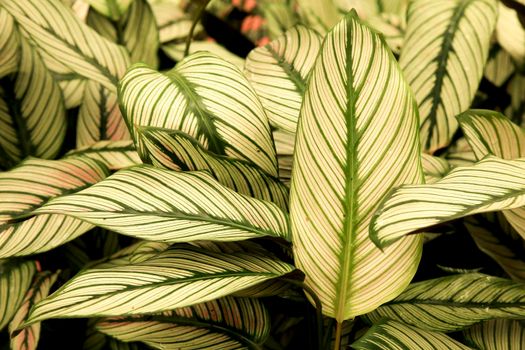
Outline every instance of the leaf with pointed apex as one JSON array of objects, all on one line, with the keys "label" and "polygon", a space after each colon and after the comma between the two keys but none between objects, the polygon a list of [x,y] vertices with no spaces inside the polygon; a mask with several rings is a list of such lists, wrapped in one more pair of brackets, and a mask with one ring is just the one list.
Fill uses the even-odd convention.
[{"label": "leaf with pointed apex", "polygon": [[251,51],[246,60],[244,73],[261,99],[262,104],[266,108],[270,122],[279,129],[291,132],[295,132],[300,109],[306,87],[306,79],[314,63],[320,48],[322,38],[317,32],[302,25],[298,25],[290,29],[277,39],[266,45]]},{"label": "leaf with pointed apex", "polygon": [[429,155],[430,154],[422,153],[422,165],[425,177],[425,183],[434,183],[446,175],[451,169],[449,164],[446,159]]},{"label": "leaf with pointed apex", "polygon": [[506,6],[501,2],[499,2],[498,15],[498,19],[496,27],[496,35],[498,42],[512,57],[518,66],[522,68],[525,67],[525,29],[520,20],[520,17],[517,11]]},{"label": "leaf with pointed apex", "polygon": [[99,83],[90,79],[85,86],[83,100],[79,110],[77,132],[77,148],[86,147],[103,140],[112,140],[114,141],[131,139],[128,130],[119,108],[117,94],[107,89]]},{"label": "leaf with pointed apex", "polygon": [[101,162],[111,170],[117,170],[128,167],[142,164],[132,140],[122,140],[120,141],[100,141],[89,146],[73,150],[67,153],[65,157],[86,157]]},{"label": "leaf with pointed apex", "polygon": [[216,299],[265,281],[292,272],[295,268],[290,265],[262,254],[237,252],[230,254],[213,252],[183,244],[177,245],[143,262],[109,268],[85,270],[74,277],[53,294],[36,305],[31,311],[27,321],[22,327],[50,318],[67,317],[122,316],[161,312],[177,308],[185,307]]},{"label": "leaf with pointed apex", "polygon": [[150,159],[138,136],[137,126],[161,127],[181,131],[195,138],[207,149],[216,154],[249,161],[255,164],[272,176],[277,176],[277,164],[267,116],[255,92],[246,79],[236,67],[213,54],[206,52],[198,52],[186,58],[169,71],[161,74],[142,64],[132,66],[121,81],[119,88],[119,97],[121,109],[136,143],[139,154],[144,159]]},{"label": "leaf with pointed apex", "polygon": [[509,350],[522,350],[525,343],[525,325],[523,321],[503,319],[493,319],[477,324],[463,331],[463,334],[467,342],[479,349],[488,350],[498,350],[502,349]]},{"label": "leaf with pointed apex", "polygon": [[[525,205],[525,158],[513,160],[505,160],[492,156],[488,156],[473,166],[457,167],[440,180],[433,184],[401,186],[389,194],[374,214],[370,227],[370,237],[379,247],[385,247],[410,233],[451,220],[479,213],[502,210],[519,208]],[[506,211],[507,217],[515,214],[510,211]],[[509,220],[519,220],[518,216]]]},{"label": "leaf with pointed apex", "polygon": [[352,349],[361,350],[439,350],[445,349],[454,350],[467,350],[472,349],[467,346],[442,333],[425,330],[404,324],[400,322],[385,319],[373,325],[364,335],[351,345]]},{"label": "leaf with pointed apex", "polygon": [[276,178],[268,174],[261,169],[249,162],[216,155],[203,148],[195,139],[184,133],[167,129],[147,127],[140,127],[138,131],[141,139],[149,155],[153,165],[162,168],[185,171],[206,170],[222,184],[242,194],[263,200],[274,202],[282,209],[286,211],[288,207],[288,188]]},{"label": "leaf with pointed apex", "polygon": [[191,306],[167,311],[161,314],[103,319],[97,322],[95,326],[98,331],[125,342],[142,342],[156,349],[188,349],[258,349],[268,336],[270,329],[270,315],[262,303],[257,299],[227,297]]},{"label": "leaf with pointed apex", "polygon": [[29,39],[36,47],[46,66],[54,72],[76,74],[81,77],[93,80],[103,85],[106,89],[115,92],[119,78],[123,75],[129,63],[129,56],[124,48],[112,43],[98,35],[78,18],[63,4],[57,0],[2,0],[1,6],[7,10],[14,18],[23,35]]},{"label": "leaf with pointed apex", "polygon": [[521,74],[516,74],[509,83],[507,87],[507,91],[510,95],[511,99],[511,103],[509,107],[505,110],[505,114],[511,118],[513,122],[522,127],[525,127],[525,75]]},{"label": "leaf with pointed apex", "polygon": [[419,106],[421,135],[421,144],[426,152],[431,153],[448,145],[457,128],[456,115],[468,109],[472,101],[482,76],[485,62],[488,56],[491,36],[495,26],[497,14],[497,3],[493,0],[416,0],[409,3],[407,18],[407,28],[404,45],[401,51],[399,62],[414,93]]},{"label": "leaf with pointed apex", "polygon": [[[47,297],[52,286],[56,281],[59,272],[53,273],[49,271],[44,271],[36,274],[32,284],[26,293],[22,303],[9,325],[10,332],[17,328],[25,319],[31,307],[36,303]],[[36,323],[26,328],[10,339],[11,349],[24,350],[36,350],[40,336],[40,323]]]},{"label": "leaf with pointed apex", "polygon": [[0,331],[8,324],[19,308],[23,301],[24,295],[31,283],[33,276],[36,271],[36,263],[33,261],[20,261],[12,259],[14,260],[0,260]]},{"label": "leaf with pointed apex", "polygon": [[353,11],[329,32],[310,75],[297,132],[290,199],[290,212],[296,264],[306,275],[305,283],[315,291],[322,303],[325,315],[336,318],[339,322],[367,312],[398,295],[407,286],[415,272],[421,252],[421,237],[409,237],[384,252],[378,249],[368,237],[368,226],[372,214],[383,197],[394,187],[406,183],[418,183],[423,181],[420,157],[416,106],[412,95],[393,56],[380,35],[361,23]]},{"label": "leaf with pointed apex", "polygon": [[135,0],[85,0],[89,5],[105,16],[106,16],[113,20],[117,20],[123,16],[127,11]]},{"label": "leaf with pointed apex", "polygon": [[371,322],[375,322],[385,317],[427,330],[448,332],[463,329],[480,321],[496,318],[504,318],[517,319],[525,317],[525,284],[477,273],[470,274],[461,274],[414,283],[409,286],[403,293],[393,300],[381,306],[364,317]]},{"label": "leaf with pointed apex", "polygon": [[494,44],[489,53],[489,57],[487,62],[485,66],[484,73],[485,78],[495,85],[499,87],[503,85],[512,74],[514,73],[515,69],[511,56],[497,44]]},{"label": "leaf with pointed apex", "polygon": [[20,59],[19,56],[20,52],[19,43],[19,35],[12,17],[7,11],[0,7],[0,23],[2,23],[2,31],[0,31],[0,78],[17,71]]},{"label": "leaf with pointed apex", "polygon": [[40,214],[62,214],[77,218],[113,231],[146,240],[166,242],[185,242],[199,240],[233,241],[268,236],[289,239],[289,229],[286,214],[275,204],[244,196],[220,184],[206,172],[178,172],[146,166],[138,166],[119,171],[102,182],[76,194],[50,201],[33,213]]},{"label": "leaf with pointed apex", "polygon": [[66,111],[60,88],[34,48],[25,38],[20,37],[18,41],[19,45],[19,60],[17,64],[17,72],[0,79],[0,146],[5,154],[9,163],[15,164],[28,156],[34,156],[42,158],[54,158],[60,150],[66,133]]},{"label": "leaf with pointed apex", "polygon": [[48,160],[28,159],[13,169],[7,172],[0,173],[0,258],[4,257],[24,255],[47,251],[76,237],[90,229],[92,225],[73,218],[62,215],[42,215],[21,220],[21,216],[26,216],[52,198],[72,193],[88,187],[101,180],[108,175],[109,171],[102,163],[86,158],[70,158],[56,161]]}]

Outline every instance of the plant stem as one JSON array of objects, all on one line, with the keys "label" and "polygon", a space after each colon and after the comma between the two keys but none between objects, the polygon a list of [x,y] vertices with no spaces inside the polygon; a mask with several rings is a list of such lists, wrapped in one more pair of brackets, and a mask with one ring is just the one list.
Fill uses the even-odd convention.
[{"label": "plant stem", "polygon": [[187,57],[189,53],[190,46],[193,38],[195,29],[202,16],[203,13],[208,4],[211,0],[203,0],[201,4],[194,19],[188,35],[186,39],[184,54],[184,57]]},{"label": "plant stem", "polygon": [[342,329],[342,322],[337,322],[336,328],[335,339],[334,350],[340,350],[341,337]]}]

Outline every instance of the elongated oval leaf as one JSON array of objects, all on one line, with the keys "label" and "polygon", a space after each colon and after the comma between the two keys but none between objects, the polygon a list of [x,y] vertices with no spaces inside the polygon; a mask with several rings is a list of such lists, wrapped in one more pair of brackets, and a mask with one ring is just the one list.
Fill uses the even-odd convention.
[{"label": "elongated oval leaf", "polygon": [[289,231],[286,214],[273,203],[261,201],[241,195],[221,185],[208,174],[203,172],[178,172],[144,166],[139,166],[122,170],[100,183],[76,194],[50,201],[34,213],[39,214],[65,214],[120,233],[147,240],[170,242],[186,242],[194,240],[216,240],[233,241],[265,236],[271,236],[289,239]]},{"label": "elongated oval leaf", "polygon": [[475,325],[464,331],[463,334],[468,342],[480,349],[485,350],[497,350],[501,349],[512,350],[522,350],[525,343],[525,326],[522,321],[503,319],[496,319],[483,322]]},{"label": "elongated oval leaf", "polygon": [[0,23],[2,23],[2,30],[0,33],[0,78],[16,71],[18,67],[19,57],[19,39],[18,32],[15,26],[15,23],[12,17],[9,13],[0,7]]},{"label": "elongated oval leaf", "polygon": [[[25,295],[22,305],[18,309],[13,319],[9,325],[9,330],[11,331],[17,328],[25,319],[31,307],[49,294],[50,289],[55,282],[58,276],[58,273],[52,273],[48,271],[37,273],[32,284]],[[24,350],[36,350],[40,336],[40,323],[36,323],[24,329],[10,340],[11,349]]]},{"label": "elongated oval leaf", "polygon": [[435,332],[424,330],[398,322],[390,320],[384,320],[375,324],[359,339],[350,346],[354,349],[361,350],[428,350],[432,349],[437,350],[445,349],[454,350],[465,350],[472,349],[467,346],[442,333]]},{"label": "elongated oval leaf", "polygon": [[415,93],[420,112],[421,140],[424,150],[430,153],[448,145],[457,127],[456,115],[469,108],[482,76],[484,64],[488,56],[491,36],[494,29],[497,15],[497,3],[493,0],[418,0],[409,2],[407,30],[399,61],[410,85]]},{"label": "elongated oval leaf", "polygon": [[490,50],[488,60],[485,67],[484,74],[485,78],[486,78],[495,85],[499,87],[503,85],[512,74],[516,70],[512,60],[511,56],[497,44],[494,44]]},{"label": "elongated oval leaf", "polygon": [[432,156],[424,153],[422,155],[422,165],[425,177],[425,183],[433,183],[437,181],[447,174],[450,170],[450,166],[446,159],[439,157]]},{"label": "elongated oval leaf", "polygon": [[23,35],[30,39],[38,48],[39,53],[50,70],[77,74],[82,77],[96,81],[103,85],[106,89],[115,92],[119,78],[123,75],[129,63],[129,56],[124,48],[116,45],[101,37],[83,23],[64,5],[57,0],[3,0],[1,5],[13,16]]},{"label": "elongated oval leaf", "polygon": [[126,74],[119,86],[119,97],[122,111],[134,138],[141,157],[149,159],[138,136],[136,127],[141,126],[160,127],[182,131],[197,139],[205,148],[219,155],[224,155],[253,162],[270,175],[277,176],[277,167],[274,148],[267,117],[262,106],[253,89],[238,69],[231,64],[210,53],[199,52],[188,57],[171,70],[163,74],[153,70],[142,64],[134,65]]},{"label": "elongated oval leaf", "polygon": [[268,337],[270,329],[270,316],[262,302],[256,299],[227,297],[187,307],[165,312],[161,314],[121,318],[102,319],[95,326],[98,331],[125,342],[136,341],[143,342],[153,348],[166,350],[171,349],[235,349],[258,348]]},{"label": "elongated oval leaf", "polygon": [[306,86],[306,79],[315,61],[321,45],[321,38],[318,33],[304,26],[300,25],[290,29],[282,36],[268,44],[251,51],[246,60],[245,69],[245,74],[259,96],[268,113],[269,121],[279,128],[291,132],[295,132],[300,109]]},{"label": "elongated oval leaf", "polygon": [[185,307],[222,297],[272,278],[278,277],[294,270],[293,266],[261,254],[240,252],[230,254],[213,252],[185,245],[178,245],[143,262],[111,268],[85,270],[77,275],[53,294],[39,303],[32,309],[24,326],[49,318],[62,317],[113,316],[160,312],[181,307]]},{"label": "elongated oval leaf", "polygon": [[101,141],[86,147],[73,150],[67,153],[65,157],[86,157],[104,163],[109,169],[114,170],[141,164],[142,162],[136,150],[132,140],[123,140],[121,141]]},{"label": "elongated oval leaf", "polygon": [[[407,234],[454,219],[479,213],[518,208],[525,205],[525,159],[505,160],[493,156],[489,156],[472,166],[456,168],[436,183],[423,185],[412,185],[402,186],[391,193],[382,203],[375,213],[370,226],[370,237],[378,246],[385,247]],[[513,214],[508,210],[506,216]]]},{"label": "elongated oval leaf", "polygon": [[295,256],[298,267],[306,273],[306,284],[316,292],[323,304],[323,313],[340,321],[365,313],[398,295],[408,284],[414,273],[420,256],[420,237],[410,237],[383,252],[376,248],[367,235],[370,218],[378,203],[392,187],[407,183],[423,182],[420,159],[415,102],[394,58],[381,37],[360,22],[354,11],[347,16],[328,34],[312,71],[302,107],[296,140],[291,190],[290,209]]},{"label": "elongated oval leaf", "polygon": [[24,296],[31,283],[33,276],[36,271],[36,265],[34,261],[0,260],[0,330],[4,328],[10,321],[17,311],[19,307],[23,302]]},{"label": "elongated oval leaf", "polygon": [[525,75],[521,74],[516,74],[509,83],[507,87],[507,91],[511,97],[511,105],[505,110],[505,114],[511,118],[513,122],[522,127],[525,127]]},{"label": "elongated oval leaf", "polygon": [[525,318],[525,284],[477,273],[450,276],[424,281],[412,284],[398,297],[366,315],[367,319],[373,322],[385,317],[432,331],[450,331],[459,330],[483,320],[494,318]]},{"label": "elongated oval leaf", "polygon": [[85,79],[79,78],[75,75],[65,75],[63,76],[55,74],[55,78],[57,81],[62,91],[63,96],[66,108],[69,109],[77,107],[81,105],[84,94],[85,87],[87,80]]},{"label": "elongated oval leaf", "polygon": [[525,66],[525,29],[522,24],[523,23],[520,19],[520,16],[517,11],[506,6],[500,2],[499,5],[499,15],[497,23],[496,34],[499,43],[513,58],[519,66]]},{"label": "elongated oval leaf", "polygon": [[273,202],[279,205],[283,210],[288,210],[288,189],[276,178],[266,173],[261,169],[251,163],[213,154],[200,145],[195,139],[184,133],[167,129],[155,128],[139,128],[139,134],[150,156],[153,165],[167,169],[188,171],[201,170],[206,170],[222,184],[240,193],[256,198]]},{"label": "elongated oval leaf", "polygon": [[43,215],[23,220],[17,218],[29,214],[52,198],[81,190],[101,180],[108,175],[109,171],[104,165],[88,158],[72,158],[58,161],[30,159],[25,161],[11,171],[0,173],[0,257],[6,257],[18,255],[26,255],[49,250],[72,239],[89,230],[92,226],[79,220],[61,215]]}]

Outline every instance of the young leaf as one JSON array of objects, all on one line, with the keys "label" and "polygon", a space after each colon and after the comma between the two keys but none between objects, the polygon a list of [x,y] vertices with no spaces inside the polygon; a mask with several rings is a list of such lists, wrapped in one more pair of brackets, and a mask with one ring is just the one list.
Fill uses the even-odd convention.
[{"label": "young leaf", "polygon": [[[472,166],[456,168],[436,183],[423,185],[410,185],[402,186],[391,192],[389,196],[384,200],[374,214],[370,227],[370,237],[379,247],[386,247],[407,234],[451,220],[474,214],[493,211],[518,208],[525,205],[525,158],[513,160],[505,160],[492,156],[486,158]],[[517,216],[509,219],[519,221],[522,217]],[[516,215],[510,211],[506,211],[506,216]]]},{"label": "young leaf", "polygon": [[73,73],[85,78],[98,82],[110,91],[115,92],[119,78],[123,75],[129,63],[129,56],[124,48],[116,45],[98,35],[78,19],[67,7],[57,0],[3,0],[1,4],[14,18],[22,32],[37,48],[45,63],[51,70],[62,73]]},{"label": "young leaf", "polygon": [[270,329],[270,316],[262,302],[256,299],[226,297],[188,307],[171,310],[160,314],[134,316],[136,317],[102,319],[94,325],[98,331],[125,342],[139,341],[157,349],[196,349],[242,349],[249,348],[257,349],[267,339]]},{"label": "young leaf", "polygon": [[20,255],[26,255],[49,250],[72,239],[89,230],[92,226],[79,220],[61,215],[43,215],[22,220],[20,217],[29,214],[52,198],[72,193],[85,188],[101,180],[109,174],[108,169],[102,164],[87,158],[71,158],[57,161],[32,159],[26,160],[11,171],[0,173],[0,257],[6,257]]},{"label": "young leaf", "polygon": [[283,210],[288,210],[288,189],[276,178],[267,174],[261,169],[249,162],[216,155],[210,152],[200,145],[195,139],[184,133],[167,129],[147,127],[138,130],[143,143],[149,154],[153,165],[158,167],[175,170],[191,171],[198,170],[206,170],[222,184],[242,194],[276,203]]},{"label": "young leaf", "polygon": [[160,127],[182,131],[197,139],[206,149],[218,155],[224,155],[253,162],[270,175],[277,176],[277,167],[274,147],[266,114],[253,89],[238,69],[231,64],[210,53],[199,52],[186,58],[166,73],[159,73],[142,64],[137,64],[130,68],[120,83],[119,94],[121,109],[130,129],[139,153],[144,160],[149,158],[138,136],[137,127],[142,126]]},{"label": "young leaf", "polygon": [[23,301],[24,295],[31,283],[33,276],[36,271],[36,265],[34,261],[0,260],[0,330],[4,328],[15,314]]},{"label": "young leaf", "polygon": [[121,141],[100,141],[90,146],[73,150],[67,153],[65,157],[67,158],[72,157],[86,157],[101,162],[111,170],[116,170],[131,166],[138,165],[142,163],[133,143],[131,140],[123,140]]},{"label": "young leaf", "polygon": [[301,25],[299,25],[288,30],[284,35],[264,46],[251,51],[246,60],[244,73],[261,99],[262,104],[266,108],[270,122],[280,129],[291,132],[295,132],[300,109],[306,86],[306,79],[315,61],[321,45],[321,37],[317,32]]},{"label": "young leaf", "polygon": [[78,274],[53,294],[39,303],[32,309],[26,322],[22,327],[50,318],[65,317],[120,316],[159,312],[193,305],[222,297],[264,281],[286,274],[294,270],[293,266],[258,253],[218,253],[186,245],[175,245],[170,249],[142,262],[138,263],[99,269],[88,269]]},{"label": "young leaf", "polygon": [[483,68],[488,55],[491,36],[494,29],[497,15],[497,3],[493,0],[418,0],[410,2],[408,9],[408,20],[404,46],[401,51],[399,62],[411,87],[415,93],[419,108],[421,131],[421,143],[426,152],[431,153],[448,145],[457,128],[456,115],[464,111],[470,106],[483,73]]},{"label": "young leaf", "polygon": [[450,276],[424,281],[412,284],[398,297],[366,315],[368,321],[375,322],[385,317],[425,329],[433,331],[451,331],[460,330],[477,322],[494,318],[525,318],[525,285],[508,280],[477,273]]},{"label": "young leaf", "polygon": [[[31,307],[36,303],[47,297],[51,287],[55,282],[59,272],[53,273],[47,271],[37,273],[30,288],[25,295],[23,302],[9,325],[10,332],[17,328],[25,319]],[[40,323],[36,323],[26,328],[10,339],[11,349],[24,350],[36,350],[40,336]]]},{"label": "young leaf", "polygon": [[367,312],[398,295],[407,285],[415,272],[421,252],[421,237],[409,237],[384,252],[376,248],[368,236],[368,227],[371,216],[380,201],[391,188],[406,183],[423,182],[420,158],[416,105],[409,89],[393,56],[380,36],[361,23],[353,11],[336,25],[327,36],[310,76],[298,126],[291,188],[290,211],[296,265],[306,273],[305,283],[314,290],[322,302],[325,315],[335,318],[339,322]]},{"label": "young leaf", "polygon": [[183,173],[146,166],[138,166],[119,171],[104,181],[76,194],[50,201],[34,213],[39,214],[61,214],[68,215],[117,232],[142,239],[165,242],[186,242],[196,240],[220,240],[229,241],[242,240],[256,237],[271,236],[289,239],[289,231],[286,214],[274,204],[241,195],[221,185],[208,174],[204,172],[187,172]]},{"label": "young leaf", "polygon": [[19,45],[19,60],[17,64],[17,72],[0,79],[0,147],[7,157],[7,161],[13,165],[17,163],[27,156],[34,156],[42,158],[53,158],[58,154],[65,136],[66,128],[66,111],[60,88],[34,48],[25,38],[20,37],[18,41]]},{"label": "young leaf", "polygon": [[525,326],[522,321],[503,319],[497,319],[493,320],[489,320],[475,325],[463,331],[463,334],[467,341],[479,349],[488,350],[497,350],[501,349],[512,350],[522,350],[525,343]]},{"label": "young leaf", "polygon": [[86,82],[82,103],[79,110],[77,132],[77,147],[86,147],[103,140],[123,140],[130,139],[130,135],[119,109],[117,96],[113,91],[109,90],[96,81],[91,80]]},{"label": "young leaf", "polygon": [[0,78],[14,72],[18,69],[19,59],[19,36],[13,18],[5,10],[0,7],[0,23],[2,23],[2,31],[0,31]]}]

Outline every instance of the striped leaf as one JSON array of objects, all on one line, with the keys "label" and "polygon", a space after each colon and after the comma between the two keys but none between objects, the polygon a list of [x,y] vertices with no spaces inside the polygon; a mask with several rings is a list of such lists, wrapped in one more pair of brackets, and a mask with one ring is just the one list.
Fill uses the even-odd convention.
[{"label": "striped leaf", "polygon": [[0,152],[4,154],[7,162],[13,165],[17,163],[27,156],[34,156],[42,158],[53,158],[58,154],[65,136],[66,128],[66,111],[60,88],[34,48],[25,38],[21,37],[19,41],[19,60],[17,64],[17,72],[0,79],[1,90],[0,94]]},{"label": "striped leaf", "polygon": [[135,165],[138,165],[142,163],[136,151],[133,141],[129,140],[123,140],[121,141],[101,141],[89,146],[73,150],[66,154],[66,158],[71,157],[86,157],[101,162],[111,170],[116,170]]},{"label": "striped leaf", "polygon": [[[157,24],[159,31],[159,38],[161,43],[176,42],[184,42],[189,32],[193,22],[193,19],[190,13],[186,13],[181,5],[170,1],[152,1],[151,4],[152,8]],[[197,37],[202,35],[204,30],[203,26],[199,22],[195,29],[194,33]],[[217,2],[213,1],[212,4]]]},{"label": "striped leaf", "polygon": [[315,61],[321,45],[321,36],[316,32],[302,25],[298,25],[288,30],[284,35],[264,46],[251,51],[246,60],[244,73],[261,99],[263,105],[267,111],[270,122],[278,128],[291,132],[295,132],[300,109],[306,86],[306,79]]},{"label": "striped leaf", "polygon": [[491,36],[494,29],[497,15],[497,3],[493,0],[416,0],[409,3],[407,18],[407,30],[399,61],[407,79],[415,94],[419,109],[421,130],[421,143],[426,152],[431,153],[448,145],[457,127],[455,116],[469,108],[482,76],[485,62],[487,60]]},{"label": "striped leaf", "polygon": [[298,266],[306,275],[305,283],[317,293],[323,305],[323,312],[339,322],[367,312],[398,295],[407,285],[415,272],[421,252],[420,237],[409,237],[385,251],[378,250],[368,236],[368,225],[379,201],[394,187],[406,183],[417,183],[423,181],[420,159],[415,102],[394,58],[381,37],[359,21],[355,12],[351,12],[328,33],[310,76],[302,108],[297,132],[290,200],[290,208],[295,260]]},{"label": "striped leaf", "polygon": [[50,296],[39,303],[31,310],[25,326],[50,318],[65,317],[121,316],[159,312],[193,305],[222,297],[272,278],[278,277],[294,270],[293,266],[261,254],[240,252],[231,254],[217,253],[186,245],[175,245],[172,249],[165,251],[143,262],[110,268],[84,270]]},{"label": "striped leaf", "polygon": [[389,47],[395,54],[399,54],[403,45],[406,27],[406,20],[403,16],[399,16],[393,13],[382,13],[371,17],[367,19],[367,24],[384,35],[385,40]]},{"label": "striped leaf", "polygon": [[118,99],[116,93],[106,88],[96,81],[91,80],[86,82],[82,104],[79,110],[77,130],[77,147],[86,147],[103,140],[113,140],[113,141],[130,139],[130,135],[118,106]]},{"label": "striped leaf", "polygon": [[[44,298],[47,297],[52,286],[56,281],[59,272],[53,273],[47,271],[37,273],[32,284],[26,293],[22,303],[9,325],[9,330],[12,331],[18,327],[26,318],[31,307]],[[11,349],[22,350],[36,350],[40,336],[40,323],[35,323],[29,327],[25,328],[10,340]]]},{"label": "striped leaf", "polygon": [[295,133],[286,132],[282,130],[274,130],[273,134],[276,150],[277,159],[279,167],[279,179],[288,186],[290,185],[293,163],[293,155],[295,147]]},{"label": "striped leaf", "polygon": [[297,6],[302,22],[307,24],[310,27],[320,33],[325,33],[337,23],[342,18],[335,3],[333,0],[322,1],[314,0],[297,0]]},{"label": "striped leaf", "polygon": [[525,343],[525,325],[522,321],[503,319],[496,319],[483,322],[475,325],[464,331],[463,334],[466,340],[478,349],[483,350],[498,350],[502,349],[509,350],[522,350]]},{"label": "striped leaf", "polygon": [[131,62],[143,62],[155,67],[158,66],[157,52],[159,48],[159,37],[156,22],[151,8],[146,0],[136,0],[131,2],[128,10],[116,22],[95,11],[90,11],[87,18],[87,24],[104,37],[118,44],[122,45],[126,48],[130,55]]},{"label": "striped leaf", "polygon": [[[407,234],[451,220],[474,214],[501,210],[518,208],[525,205],[525,159],[505,160],[492,156],[488,156],[473,166],[457,167],[436,183],[423,185],[411,185],[403,186],[393,191],[381,204],[375,213],[370,226],[370,237],[379,247],[386,247]],[[515,214],[506,210],[506,217],[511,220],[519,220],[519,217],[509,218]]]},{"label": "striped leaf", "polygon": [[484,74],[485,78],[491,82],[495,85],[499,87],[503,85],[512,74],[514,73],[515,69],[511,56],[497,44],[494,44],[491,49],[489,53],[489,57],[485,67]]},{"label": "striped leaf", "polygon": [[62,214],[77,218],[110,230],[142,239],[163,242],[186,242],[196,240],[232,241],[267,236],[279,237],[285,239],[289,239],[289,231],[286,214],[274,204],[241,195],[221,185],[206,172],[177,172],[146,166],[138,166],[119,171],[104,181],[76,194],[52,200],[34,213],[41,214]]},{"label": "striped leaf", "polygon": [[447,153],[445,157],[451,167],[464,166],[470,166],[474,164],[477,160],[477,159],[472,149],[465,138],[461,137],[453,144],[447,149]]},{"label": "striped leaf", "polygon": [[521,127],[525,127],[525,75],[521,74],[516,74],[509,83],[507,87],[507,91],[511,98],[511,103],[509,107],[505,110],[505,114],[511,118],[513,122],[521,126]]},{"label": "striped leaf", "polygon": [[481,215],[466,218],[464,221],[466,227],[479,249],[496,261],[509,276],[513,280],[525,282],[525,242],[521,236],[512,228],[500,213]]},{"label": "striped leaf", "polygon": [[23,35],[36,45],[38,51],[48,68],[55,72],[64,73],[73,73],[85,78],[93,80],[103,85],[106,89],[115,92],[119,78],[123,75],[129,63],[129,57],[124,48],[116,45],[98,35],[78,19],[71,10],[57,0],[3,0],[1,5],[13,16]]},{"label": "striped leaf", "polygon": [[450,165],[445,158],[438,157],[432,156],[428,154],[423,153],[421,158],[422,162],[422,165],[425,177],[425,183],[435,183],[447,174],[450,170]]},{"label": "striped leaf", "polygon": [[453,350],[465,350],[472,349],[467,346],[442,333],[424,330],[398,322],[391,320],[383,320],[374,325],[358,340],[351,345],[352,349],[363,350],[433,350],[431,349],[440,350],[446,349]]},{"label": "striped leaf", "polygon": [[154,166],[168,169],[185,171],[206,170],[210,172],[212,176],[222,184],[242,194],[276,203],[285,211],[288,207],[288,189],[276,178],[268,174],[253,164],[243,160],[238,160],[216,155],[203,147],[193,138],[184,133],[167,129],[155,128],[139,128],[139,134]]},{"label": "striped leaf", "polygon": [[[228,62],[236,66],[238,69],[243,70],[245,63],[245,59],[242,58],[231,52],[216,42],[205,40],[194,40],[191,44],[189,52],[191,54],[201,51],[208,51],[218,56]],[[161,48],[164,53],[173,60],[178,62],[184,59],[184,54],[186,46],[185,42],[178,43],[165,43]]]},{"label": "striped leaf", "polygon": [[525,317],[525,284],[477,273],[450,276],[424,281],[412,284],[400,295],[392,301],[381,306],[365,316],[369,321],[375,322],[385,317],[427,330],[448,332],[463,329],[480,321],[496,318],[502,318],[517,319]]},{"label": "striped leaf", "polygon": [[98,331],[122,341],[127,342],[133,341],[142,342],[155,349],[173,350],[180,349],[258,349],[268,336],[270,329],[270,316],[262,302],[256,299],[226,297],[188,307],[171,310],[158,315],[143,315],[134,317],[101,319],[95,326]]},{"label": "striped leaf", "polygon": [[84,0],[92,7],[105,16],[113,20],[117,20],[123,16],[127,11],[135,0]]},{"label": "striped leaf", "polygon": [[277,167],[274,147],[266,114],[253,89],[238,69],[231,64],[210,53],[199,52],[186,58],[166,73],[160,73],[138,63],[128,70],[119,87],[119,97],[122,111],[134,138],[141,157],[149,159],[135,129],[139,126],[160,127],[182,131],[197,139],[205,148],[216,154],[251,161],[272,176],[277,176]]},{"label": "striped leaf", "polygon": [[22,303],[24,298],[24,295],[30,286],[33,276],[36,271],[36,263],[32,261],[4,260],[0,260],[0,330],[4,328],[10,321],[15,314]]},{"label": "striped leaf", "polygon": [[499,2],[499,14],[496,29],[496,35],[498,42],[511,56],[519,67],[525,67],[525,29],[516,10],[510,8]]},{"label": "striped leaf", "polygon": [[2,23],[2,30],[0,33],[0,79],[9,74],[16,72],[20,58],[19,57],[19,36],[13,18],[5,10],[0,7],[0,23]]},{"label": "striped leaf", "polygon": [[106,177],[109,172],[104,165],[88,158],[71,158],[57,161],[32,159],[25,160],[17,167],[7,172],[0,173],[0,258],[19,255],[26,255],[49,250],[72,239],[89,230],[92,226],[79,220],[61,215],[44,215],[22,219],[21,216],[28,216],[36,209],[52,198],[72,193],[90,186]]},{"label": "striped leaf", "polygon": [[61,88],[64,101],[66,108],[69,109],[77,107],[81,105],[87,80],[85,79],[77,78],[76,75],[62,76],[55,76],[55,80],[56,79],[60,88]]}]

